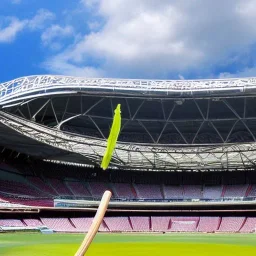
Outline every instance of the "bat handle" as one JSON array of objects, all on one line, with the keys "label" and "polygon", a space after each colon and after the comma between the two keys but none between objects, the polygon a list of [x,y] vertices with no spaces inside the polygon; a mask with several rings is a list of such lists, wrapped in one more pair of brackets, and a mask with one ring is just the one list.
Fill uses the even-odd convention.
[{"label": "bat handle", "polygon": [[84,256],[97,232],[102,222],[109,203],[112,193],[109,191],[105,191],[103,195],[100,203],[95,216],[91,225],[81,245],[75,255],[76,256]]}]

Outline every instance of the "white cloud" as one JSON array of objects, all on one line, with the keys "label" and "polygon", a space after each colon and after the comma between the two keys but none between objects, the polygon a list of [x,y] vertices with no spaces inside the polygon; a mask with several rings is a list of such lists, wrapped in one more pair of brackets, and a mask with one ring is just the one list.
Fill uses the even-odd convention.
[{"label": "white cloud", "polygon": [[91,31],[94,31],[100,28],[101,24],[100,22],[96,21],[91,21],[93,22],[88,22],[88,26]]},{"label": "white cloud", "polygon": [[60,49],[62,46],[60,40],[64,38],[72,36],[74,33],[73,27],[71,26],[66,26],[62,27],[56,24],[51,26],[42,33],[41,38],[42,41],[45,46],[48,46],[53,49]]},{"label": "white cloud", "polygon": [[256,77],[256,66],[249,68],[245,68],[242,70],[240,70],[234,73],[227,72],[223,72],[219,74],[219,78],[230,78],[247,77]]},{"label": "white cloud", "polygon": [[246,51],[256,40],[256,0],[212,0],[172,0],[139,0],[81,0],[85,7],[97,7],[97,14],[105,21],[105,25],[97,32],[92,32],[86,35],[76,44],[66,49],[61,55],[54,56],[46,62],[50,71],[63,73],[67,71],[66,67],[62,71],[57,61],[64,61],[69,68],[69,74],[74,68],[74,73],[91,67],[89,60],[93,59],[102,61],[99,67],[99,75],[123,77],[166,77],[170,74],[182,74],[186,76],[186,72],[196,71],[200,73],[210,74],[212,67],[225,63],[232,63],[234,53]]},{"label": "white cloud", "polygon": [[99,1],[101,0],[80,0],[81,3],[85,5],[85,6],[90,8],[94,7],[101,2]]},{"label": "white cloud", "polygon": [[40,9],[32,19],[28,21],[28,26],[31,30],[35,30],[44,28],[48,22],[54,20],[55,18],[55,14],[54,14],[48,10],[44,9]]},{"label": "white cloud", "polygon": [[58,73],[73,76],[93,77],[93,78],[106,76],[106,75],[103,70],[92,67],[85,67],[81,66],[81,67],[68,63],[66,59],[65,58],[64,59],[62,54],[60,54],[51,59],[43,63],[43,67],[50,70],[54,70],[54,73]]},{"label": "white cloud", "polygon": [[9,43],[15,40],[18,33],[26,29],[33,30],[43,29],[48,23],[50,21],[54,19],[55,15],[49,11],[48,10],[40,9],[36,14],[35,16],[30,19],[27,19],[21,20],[16,17],[3,17],[0,24],[0,43]]},{"label": "white cloud", "polygon": [[11,17],[13,18],[6,18],[6,20],[8,20],[7,26],[3,27],[0,26],[0,43],[8,43],[13,41],[14,39],[15,41],[16,36],[19,32],[23,30],[26,25],[26,21],[20,21],[19,19],[15,18]]}]

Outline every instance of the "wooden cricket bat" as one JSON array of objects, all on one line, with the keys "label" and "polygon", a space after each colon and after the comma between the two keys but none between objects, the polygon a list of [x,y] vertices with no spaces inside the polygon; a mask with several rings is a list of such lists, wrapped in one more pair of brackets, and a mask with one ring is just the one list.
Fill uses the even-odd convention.
[{"label": "wooden cricket bat", "polygon": [[112,193],[109,191],[105,191],[103,195],[97,211],[92,223],[81,245],[75,255],[76,256],[84,256],[89,247],[99,228],[102,222],[109,203]]}]

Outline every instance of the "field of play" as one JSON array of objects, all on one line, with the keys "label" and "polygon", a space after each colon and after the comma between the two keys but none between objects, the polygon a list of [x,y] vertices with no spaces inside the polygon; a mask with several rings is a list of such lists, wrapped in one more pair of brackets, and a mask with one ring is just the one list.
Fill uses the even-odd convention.
[{"label": "field of play", "polygon": [[[113,256],[117,255],[124,256],[153,256],[176,255],[182,256],[184,255],[195,256],[205,255],[210,256],[223,255],[227,256],[256,255],[256,234],[98,234],[93,242],[86,255],[91,256],[101,255],[104,256]],[[16,233],[12,234],[0,234],[0,256],[50,256],[59,255],[63,256],[74,255],[84,236],[75,234],[55,234],[45,235],[37,233]]]}]

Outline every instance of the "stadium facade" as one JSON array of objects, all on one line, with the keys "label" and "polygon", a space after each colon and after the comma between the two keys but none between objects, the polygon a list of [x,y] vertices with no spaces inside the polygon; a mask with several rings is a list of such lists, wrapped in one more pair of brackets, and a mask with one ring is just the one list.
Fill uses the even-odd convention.
[{"label": "stadium facade", "polygon": [[256,78],[209,80],[180,80],[176,81],[158,80],[129,80],[107,79],[94,79],[48,75],[24,77],[0,84],[0,138],[2,146],[40,159],[46,159],[86,164],[93,166],[99,166],[104,152],[115,106],[120,103],[122,107],[122,129],[111,164],[112,168],[126,169],[157,170],[213,170],[234,169],[241,170],[254,168],[256,163],[256,103]]},{"label": "stadium facade", "polygon": [[[96,79],[44,75],[19,78],[0,85],[0,232],[8,232],[12,230],[40,230],[44,227],[56,232],[87,232],[104,190],[112,191],[113,196],[106,216],[100,228],[100,232],[231,232],[249,233],[256,231],[256,174],[255,170],[256,130],[256,78],[215,80],[175,81]],[[109,171],[102,171],[99,167],[105,148],[116,104],[122,105],[122,128]]]}]

